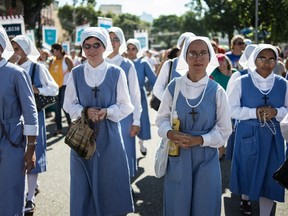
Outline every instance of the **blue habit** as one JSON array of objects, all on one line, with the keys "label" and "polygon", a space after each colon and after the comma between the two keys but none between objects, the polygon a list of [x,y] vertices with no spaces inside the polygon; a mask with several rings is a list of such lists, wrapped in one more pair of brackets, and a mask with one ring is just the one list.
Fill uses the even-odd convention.
[{"label": "blue habit", "polygon": [[[163,215],[168,216],[177,216],[181,215],[186,216],[219,216],[221,212],[221,174],[217,148],[205,147],[200,147],[199,145],[188,149],[180,148],[180,156],[176,157],[169,157],[168,164],[165,176],[164,187],[164,198]],[[193,117],[191,114],[191,107],[187,104],[184,96],[180,91],[176,104],[176,108],[180,122],[180,131],[184,133],[196,136],[208,133],[215,126],[216,116],[216,93],[218,84],[214,80],[209,80],[206,92],[203,101],[193,110],[198,113]],[[168,86],[171,95],[173,95],[175,87],[175,78]],[[198,103],[203,93],[198,98],[188,100],[190,104],[194,105]]]},{"label": "blue habit", "polygon": [[[277,168],[284,162],[285,154],[285,150],[284,141],[280,131],[279,122],[272,118],[276,131],[276,135],[272,134],[271,130],[266,126],[262,127],[257,119],[242,120],[238,122],[235,134],[235,141],[234,152],[232,162],[232,167],[230,185],[231,191],[236,194],[243,194],[248,195],[250,200],[259,200],[259,197],[264,197],[281,202],[284,202],[284,188],[275,182],[272,177]],[[269,98],[265,104],[264,96],[254,85],[250,74],[242,76],[241,80],[242,90],[241,106],[244,107],[255,108],[267,105],[276,108],[284,106],[286,89],[286,84],[283,78],[279,76],[275,76],[275,83],[267,97]],[[269,122],[268,123],[273,130],[273,125]]]},{"label": "blue habit", "polygon": [[[70,207],[70,216],[83,216],[92,215],[97,216],[120,215],[124,215],[134,210],[133,202],[131,193],[129,171],[127,159],[121,134],[121,127],[119,122],[114,122],[106,119],[94,125],[98,133],[96,137],[96,151],[94,155],[91,159],[87,160],[80,158],[75,151],[71,150],[71,155],[70,164],[71,168]],[[80,65],[73,69],[72,72],[79,102],[84,107],[100,107],[105,108],[116,103],[117,91],[117,82],[119,77],[120,71],[119,67],[110,65],[104,80],[98,87],[96,98],[91,87],[85,82],[83,65]]]}]

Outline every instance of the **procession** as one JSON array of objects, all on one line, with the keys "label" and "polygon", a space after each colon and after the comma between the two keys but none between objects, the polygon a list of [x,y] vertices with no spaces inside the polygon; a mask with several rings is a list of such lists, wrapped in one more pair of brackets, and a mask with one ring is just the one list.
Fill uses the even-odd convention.
[{"label": "procession", "polygon": [[[254,38],[242,31],[236,32],[228,38],[203,34],[191,30],[173,33],[177,40],[168,40],[166,47],[153,46],[149,31],[135,29],[133,37],[129,37],[124,27],[115,26],[114,17],[98,17],[98,25],[93,25],[86,19],[84,24],[73,29],[74,35],[61,42],[58,37],[61,32],[58,26],[42,26],[41,41],[32,29],[25,31],[26,17],[18,14],[0,18],[0,118],[0,216],[29,215],[113,216],[117,215],[212,216],[255,215],[266,216],[287,214],[288,164],[288,47],[253,33]],[[228,45],[221,44],[225,40]]]}]

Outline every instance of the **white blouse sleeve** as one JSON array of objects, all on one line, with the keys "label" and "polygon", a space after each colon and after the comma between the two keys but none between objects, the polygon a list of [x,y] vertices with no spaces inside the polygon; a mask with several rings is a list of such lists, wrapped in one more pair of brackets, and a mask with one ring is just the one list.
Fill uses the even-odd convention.
[{"label": "white blouse sleeve", "polygon": [[159,74],[153,87],[153,93],[161,102],[162,100],[164,95],[164,91],[168,83],[168,81],[170,65],[172,62],[171,60],[167,60],[162,66],[160,70]]},{"label": "white blouse sleeve", "polygon": [[39,93],[40,95],[49,96],[54,96],[58,95],[59,89],[58,85],[57,84],[46,67],[43,64],[39,63],[40,77],[40,81],[42,85],[42,87],[41,88],[37,88],[39,89]]},{"label": "white blouse sleeve", "polygon": [[141,96],[139,84],[136,70],[134,64],[131,62],[132,63],[128,74],[129,86],[129,90],[131,98],[131,101],[134,107],[133,116],[133,123],[131,124],[135,125],[140,126],[140,121],[142,109],[141,100]]}]

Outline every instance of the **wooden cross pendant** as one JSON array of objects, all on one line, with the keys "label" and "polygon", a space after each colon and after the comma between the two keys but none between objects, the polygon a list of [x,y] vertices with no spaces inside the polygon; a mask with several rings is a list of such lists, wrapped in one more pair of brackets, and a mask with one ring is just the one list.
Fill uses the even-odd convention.
[{"label": "wooden cross pendant", "polygon": [[101,90],[97,88],[99,87],[95,86],[96,87],[92,88],[93,93],[94,91],[94,95],[95,99],[97,96],[97,92]]},{"label": "wooden cross pendant", "polygon": [[189,112],[190,115],[191,113],[193,120],[194,122],[195,120],[195,115],[199,114],[198,113],[197,111],[196,113],[194,108],[192,108],[192,112]]}]

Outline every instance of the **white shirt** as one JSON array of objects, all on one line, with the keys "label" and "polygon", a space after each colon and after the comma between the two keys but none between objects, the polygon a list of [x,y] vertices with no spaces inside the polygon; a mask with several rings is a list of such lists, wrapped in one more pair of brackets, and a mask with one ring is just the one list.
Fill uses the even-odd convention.
[{"label": "white shirt", "polygon": [[[239,120],[256,119],[257,119],[256,110],[256,108],[254,108],[242,107],[240,103],[242,95],[241,94],[242,92],[241,79],[240,77],[236,79],[232,88],[228,95],[231,111],[232,118]],[[266,91],[272,88],[274,77],[275,79],[275,75],[276,74],[272,73],[266,78],[261,77],[256,71],[254,71],[250,74],[254,77],[253,82],[255,80],[262,91]],[[288,110],[288,83],[287,81],[286,86],[285,102],[284,107],[276,108],[277,110],[276,120],[280,122],[285,116],[287,114]],[[256,86],[258,85],[253,84]]]},{"label": "white shirt", "polygon": [[[162,101],[162,97],[163,99],[165,89],[168,83],[169,73],[170,69],[170,65],[172,62],[172,60],[168,60],[166,61],[165,61],[160,70],[159,74],[153,87],[153,94],[161,101]],[[172,69],[171,67],[171,71],[172,73]]]},{"label": "white shirt", "polygon": [[[141,100],[141,96],[139,84],[136,70],[133,62],[129,60],[131,64],[131,66],[128,73],[128,79],[129,87],[128,85],[131,101],[134,107],[133,118],[133,123],[131,124],[135,125],[140,126],[140,121],[142,109]],[[108,58],[104,59],[109,63],[114,64],[120,67],[121,64],[124,58],[119,54],[115,56],[112,59]]]},{"label": "white shirt", "polygon": [[[46,67],[42,64],[39,63],[39,71],[40,75],[39,77],[42,87],[38,87],[39,93],[40,95],[49,96],[54,96],[58,95],[59,89],[58,85],[57,84]],[[27,60],[27,61],[20,65],[19,66],[24,69],[28,74],[29,72],[31,67],[34,63],[30,60]],[[35,68],[36,70],[36,67]]]},{"label": "white shirt", "polygon": [[[203,146],[209,146],[215,148],[221,147],[225,144],[229,137],[232,131],[231,119],[230,110],[228,102],[227,96],[224,90],[219,84],[216,95],[216,120],[215,125],[211,131],[207,133],[202,135],[203,141]],[[170,122],[171,106],[172,108],[173,99],[167,87],[164,93],[164,97],[160,106],[156,120],[156,124],[158,127],[158,133],[160,137],[167,137],[167,132],[172,129]],[[198,97],[203,91],[209,79],[207,75],[203,78],[197,82],[193,82],[187,78],[187,75],[181,77],[182,81],[180,88],[181,93],[188,99],[194,99]]]},{"label": "white shirt", "polygon": [[[129,115],[134,109],[130,99],[127,83],[125,72],[121,68],[119,78],[117,84],[117,94],[116,103],[108,107],[104,107],[107,108],[107,118],[112,121],[118,122]],[[67,85],[65,93],[64,102],[63,106],[64,110],[70,114],[71,118],[75,119],[81,116],[81,114],[83,107],[78,100],[74,82],[73,75],[74,70],[73,69],[68,79]],[[108,63],[104,60],[100,65],[95,68],[93,68],[87,61],[84,65],[84,77],[86,82],[88,86],[92,87],[99,86],[103,82],[107,72],[108,67]]]}]

